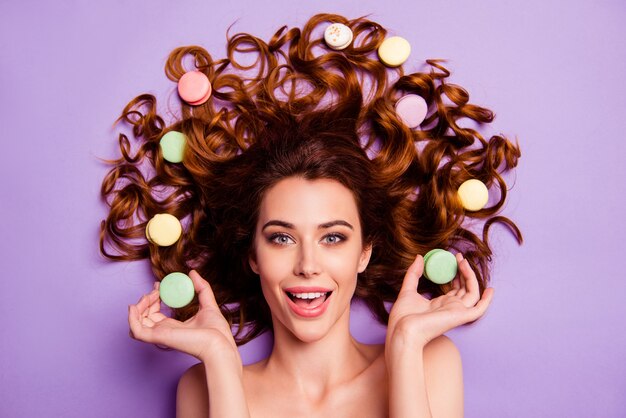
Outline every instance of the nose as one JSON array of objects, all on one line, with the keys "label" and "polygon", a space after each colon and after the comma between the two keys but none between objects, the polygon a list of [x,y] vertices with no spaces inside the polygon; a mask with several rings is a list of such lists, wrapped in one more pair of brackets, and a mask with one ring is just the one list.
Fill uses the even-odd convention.
[{"label": "nose", "polygon": [[316,251],[313,245],[302,245],[299,249],[297,259],[294,267],[295,269],[294,273],[299,276],[302,276],[306,278],[313,277],[320,273],[321,269],[317,258]]}]

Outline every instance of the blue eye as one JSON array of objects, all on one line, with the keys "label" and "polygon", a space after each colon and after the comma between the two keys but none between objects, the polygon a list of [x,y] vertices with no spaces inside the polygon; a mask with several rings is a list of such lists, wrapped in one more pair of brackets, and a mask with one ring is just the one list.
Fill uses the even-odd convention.
[{"label": "blue eye", "polygon": [[333,240],[331,241],[326,241],[329,242],[329,243],[334,245],[339,243],[345,240],[345,236],[341,234],[337,233],[333,233],[325,236],[325,238],[333,238]]},{"label": "blue eye", "polygon": [[[284,245],[288,245],[291,239],[288,235],[281,233],[276,233],[271,235],[268,239],[269,242],[274,244],[283,246]],[[346,240],[346,237],[342,234],[336,233],[332,233],[325,236],[324,239],[328,244],[332,245],[336,245]]]},{"label": "blue eye", "polygon": [[[289,235],[278,233],[274,234],[272,234],[268,239],[270,242],[279,245],[286,245],[286,239],[290,239]],[[281,240],[276,240],[277,238]]]}]

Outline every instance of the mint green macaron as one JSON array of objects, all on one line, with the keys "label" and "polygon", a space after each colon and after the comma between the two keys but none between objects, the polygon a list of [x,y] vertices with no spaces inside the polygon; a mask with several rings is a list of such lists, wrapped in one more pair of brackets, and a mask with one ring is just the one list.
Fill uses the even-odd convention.
[{"label": "mint green macaron", "polygon": [[182,133],[178,131],[169,131],[160,139],[160,147],[165,160],[172,163],[178,163],[182,162],[187,139],[187,137]]},{"label": "mint green macaron", "polygon": [[193,283],[190,277],[183,273],[179,272],[174,272],[165,276],[160,283],[159,291],[161,300],[168,306],[172,308],[180,308],[189,304],[193,299],[195,292]]},{"label": "mint green macaron", "polygon": [[453,280],[457,273],[458,267],[457,261],[455,255],[448,251],[441,249],[433,249],[424,256],[424,276],[428,279],[437,284],[444,284]]}]

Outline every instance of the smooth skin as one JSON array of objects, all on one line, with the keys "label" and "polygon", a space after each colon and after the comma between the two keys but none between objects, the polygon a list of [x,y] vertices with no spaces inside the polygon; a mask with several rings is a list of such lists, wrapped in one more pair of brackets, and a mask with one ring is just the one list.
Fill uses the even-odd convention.
[{"label": "smooth skin", "polygon": [[[461,254],[457,254],[459,269],[450,292],[432,300],[426,299],[416,291],[423,269],[423,257],[419,254],[406,273],[400,293],[391,310],[385,344],[369,345],[357,342],[349,333],[349,302],[354,291],[357,273],[366,268],[372,248],[362,248],[358,211],[351,192],[338,182],[326,179],[310,180],[295,177],[282,180],[267,192],[261,206],[255,239],[255,257],[250,260],[251,267],[258,273],[264,295],[271,309],[274,328],[274,347],[268,358],[254,364],[243,365],[229,327],[219,310],[210,286],[193,270],[189,274],[199,295],[200,309],[194,317],[182,323],[160,313],[158,286],[129,308],[129,321],[132,337],[138,340],[165,345],[194,356],[202,362],[187,370],[180,379],[177,394],[177,417],[185,417],[353,417],[463,417],[463,383],[461,357],[454,343],[442,333],[482,316],[493,298],[493,288],[486,289],[481,300],[475,274]],[[282,288],[297,285],[322,286],[334,289],[328,309],[320,318],[300,318],[289,310]],[[340,225],[318,228],[321,224],[338,219],[347,222],[352,228]],[[262,230],[263,225],[271,220],[287,221],[291,226],[272,225]]]}]

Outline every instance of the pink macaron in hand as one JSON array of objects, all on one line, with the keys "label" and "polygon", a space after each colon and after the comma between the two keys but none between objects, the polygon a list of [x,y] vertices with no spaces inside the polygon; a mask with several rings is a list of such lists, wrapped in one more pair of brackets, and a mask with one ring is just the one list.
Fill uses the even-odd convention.
[{"label": "pink macaron in hand", "polygon": [[205,103],[209,98],[212,92],[212,86],[207,76],[203,72],[196,70],[185,72],[185,74],[178,80],[178,92],[180,97],[186,102],[191,105],[199,105]]}]

